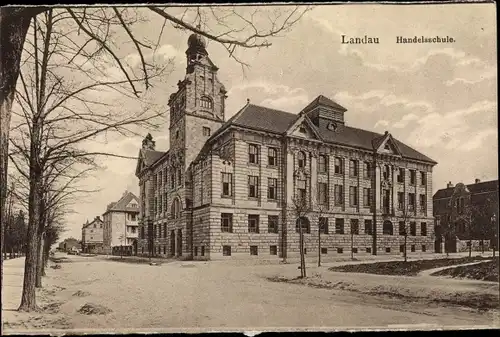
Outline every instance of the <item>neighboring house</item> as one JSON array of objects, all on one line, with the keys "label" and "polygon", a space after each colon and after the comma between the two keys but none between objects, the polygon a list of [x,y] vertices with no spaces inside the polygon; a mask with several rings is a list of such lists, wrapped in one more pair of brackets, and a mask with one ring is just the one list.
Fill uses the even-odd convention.
[{"label": "neighboring house", "polygon": [[82,251],[85,253],[92,253],[99,254],[104,252],[103,247],[103,222],[98,215],[92,222],[87,221],[82,227]]},{"label": "neighboring house", "polygon": [[139,206],[139,200],[132,192],[125,191],[119,200],[108,205],[106,211],[103,215],[103,221],[104,229],[103,234],[104,250],[106,254],[118,254],[132,255],[137,253],[138,224]]},{"label": "neighboring house", "polygon": [[60,243],[58,249],[67,252],[73,248],[74,247],[80,249],[81,249],[81,242],[74,238],[67,238],[62,242]]},{"label": "neighboring house", "polygon": [[170,96],[170,149],[165,152],[155,150],[155,142],[150,134],[143,140],[136,169],[139,180],[141,203],[139,253],[197,259],[213,259],[228,256],[290,256],[298,254],[298,219],[292,208],[294,197],[299,196],[314,206],[314,211],[300,220],[304,229],[306,254],[317,254],[319,208],[328,223],[322,230],[322,254],[329,255],[349,254],[351,247],[350,239],[353,232],[353,251],[357,254],[399,254],[403,238],[397,230],[404,209],[410,209],[411,233],[408,239],[408,251],[433,251],[432,171],[435,161],[397,140],[390,133],[380,134],[347,126],[343,117],[347,110],[329,98],[318,96],[297,115],[248,103],[227,122],[225,118],[226,90],[217,77],[218,69],[209,58],[203,38],[193,33],[188,40],[186,76],[178,85],[178,91]]},{"label": "neighboring house", "polygon": [[[475,183],[466,185],[461,183],[454,185],[450,181],[446,188],[438,190],[433,196],[434,212],[436,220],[436,251],[441,252],[453,252],[468,251],[469,240],[472,246],[472,250],[478,251],[483,250],[489,250],[491,242],[496,245],[498,228],[498,180],[482,182],[476,178]],[[470,214],[470,222],[464,221],[464,216]]]}]

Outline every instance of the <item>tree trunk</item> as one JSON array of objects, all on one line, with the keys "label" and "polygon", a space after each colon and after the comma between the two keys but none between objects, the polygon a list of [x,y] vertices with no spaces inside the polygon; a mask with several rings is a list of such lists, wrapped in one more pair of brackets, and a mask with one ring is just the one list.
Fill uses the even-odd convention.
[{"label": "tree trunk", "polygon": [[318,229],[318,267],[322,266],[321,265],[321,224],[319,224]]},{"label": "tree trunk", "polygon": [[306,276],[305,265],[304,246],[304,240],[302,224],[302,219],[299,218],[299,246],[300,254],[301,278],[307,277]]},{"label": "tree trunk", "polygon": [[472,249],[472,241],[470,238],[469,243],[469,257],[471,257]]},{"label": "tree trunk", "polygon": [[36,288],[41,288],[42,286],[43,257],[43,251],[44,241],[43,234],[38,236],[38,242],[37,262],[36,273]]},{"label": "tree trunk", "polygon": [[407,235],[405,235],[404,238],[404,262],[407,262]]},{"label": "tree trunk", "polygon": [[353,234],[351,231],[351,260],[354,260],[353,243]]}]

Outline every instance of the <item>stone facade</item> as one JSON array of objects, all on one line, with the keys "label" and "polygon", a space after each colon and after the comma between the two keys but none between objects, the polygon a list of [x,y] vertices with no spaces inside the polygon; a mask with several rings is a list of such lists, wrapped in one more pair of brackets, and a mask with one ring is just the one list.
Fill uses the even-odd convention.
[{"label": "stone facade", "polygon": [[[348,110],[321,95],[297,115],[248,104],[226,123],[224,119],[225,89],[216,77],[217,69],[210,60],[199,37],[189,38],[187,78],[180,82],[178,92],[171,95],[169,103],[171,108],[170,149],[166,152],[156,151],[151,137],[144,140],[136,171],[141,191],[141,213],[139,219],[139,253],[201,260],[234,257],[294,257],[299,251],[298,217],[303,223],[306,254],[317,254],[320,240],[323,255],[358,254],[399,254],[404,238],[398,227],[400,221],[412,229],[407,236],[407,251],[434,252],[432,185],[432,169],[435,162],[396,140],[387,132],[381,135],[344,126],[344,113]],[[305,200],[309,211],[299,215],[297,201],[299,195]],[[319,218],[328,218],[328,225],[319,236]]]}]

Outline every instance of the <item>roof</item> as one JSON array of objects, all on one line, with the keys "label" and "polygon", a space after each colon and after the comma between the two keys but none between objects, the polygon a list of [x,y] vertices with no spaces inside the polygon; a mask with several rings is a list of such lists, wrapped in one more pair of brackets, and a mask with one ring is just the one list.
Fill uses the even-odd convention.
[{"label": "roof", "polygon": [[135,200],[139,205],[139,200],[132,192],[126,191],[122,196],[117,202],[113,202],[109,204],[105,213],[118,211],[116,212],[135,212],[139,213],[139,208],[137,207],[138,208],[127,207],[128,204],[133,200]]},{"label": "roof", "polygon": [[157,151],[155,150],[145,149],[141,149],[142,157],[144,161],[147,166],[151,165],[156,162],[159,158],[163,156],[166,152]]},{"label": "roof", "polygon": [[[494,192],[498,191],[498,180],[492,180],[490,181],[482,182],[465,185],[472,194],[484,192]],[[441,189],[434,194],[433,199],[439,199],[448,198],[452,196],[455,186],[447,188]]]},{"label": "roof", "polygon": [[303,111],[308,111],[315,107],[316,106],[321,105],[331,107],[338,110],[347,111],[347,109],[330,99],[322,95],[319,95],[319,96],[304,108]]},{"label": "roof", "polygon": [[[299,115],[279,110],[263,107],[252,104],[248,104],[224,124],[209,140],[213,139],[231,126],[237,126],[250,129],[271,132],[281,134],[285,133],[299,116]],[[336,131],[331,131],[327,129],[327,125],[320,123],[320,126],[315,125],[323,140],[330,143],[359,148],[372,151],[378,147],[374,145],[379,144],[384,135],[362,129],[350,127],[339,123]],[[403,157],[436,164],[435,161],[403,143],[393,138]],[[328,99],[324,96],[320,96],[312,102],[323,102]],[[328,100],[335,104],[335,102]]]},{"label": "roof", "polygon": [[86,228],[91,225],[97,222],[102,223],[102,220],[98,216],[96,217],[90,222],[89,223],[87,219],[87,222],[83,225],[82,229],[85,228]]}]

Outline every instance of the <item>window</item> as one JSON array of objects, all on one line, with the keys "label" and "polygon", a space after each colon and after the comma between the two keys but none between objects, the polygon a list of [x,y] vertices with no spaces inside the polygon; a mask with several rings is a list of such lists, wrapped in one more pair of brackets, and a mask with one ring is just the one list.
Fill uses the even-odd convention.
[{"label": "window", "polygon": [[225,245],[223,247],[223,256],[231,256],[231,246]]},{"label": "window", "polygon": [[389,180],[390,178],[390,166],[388,165],[384,165],[383,172],[383,179],[385,180]]},{"label": "window", "polygon": [[367,235],[372,235],[372,220],[367,219],[365,220],[364,221],[364,233]]},{"label": "window", "polygon": [[259,215],[248,215],[248,232],[251,233],[259,233]]},{"label": "window", "polygon": [[275,178],[268,178],[268,199],[272,200],[276,200],[277,198],[277,179]]},{"label": "window", "polygon": [[173,172],[171,175],[171,181],[170,179],[171,185],[171,189],[174,189],[176,184],[175,181],[175,175]]},{"label": "window", "polygon": [[258,183],[259,179],[258,176],[249,176],[248,183],[248,196],[250,197],[257,198],[258,196]]},{"label": "window", "polygon": [[383,223],[383,234],[386,235],[393,235],[393,226],[391,221],[387,220],[386,219]]},{"label": "window", "polygon": [[337,253],[342,254],[343,252],[343,248],[339,248],[341,247],[337,248]]},{"label": "window", "polygon": [[402,244],[400,246],[400,250],[399,248],[400,253],[403,253],[404,251],[405,246],[406,245]]},{"label": "window", "polygon": [[350,220],[351,230],[351,234],[355,235],[359,235],[359,220],[357,219],[352,219]]},{"label": "window", "polygon": [[319,155],[318,162],[318,172],[321,173],[327,173],[327,159],[326,155]]},{"label": "window", "polygon": [[90,233],[93,233],[93,229],[92,230],[91,228]]},{"label": "window", "polygon": [[422,185],[426,185],[426,173],[422,171],[420,173],[420,184]]},{"label": "window", "polygon": [[212,102],[210,98],[208,97],[202,97],[200,100],[200,106],[203,108],[208,109],[212,109]]},{"label": "window", "polygon": [[103,227],[103,225],[101,223],[100,226],[101,230]]},{"label": "window", "polygon": [[307,196],[306,191],[306,180],[297,180],[297,191],[298,195],[297,196],[299,200],[303,202],[306,201]]},{"label": "window", "polygon": [[203,127],[203,136],[210,136],[211,133],[211,129],[208,127]]},{"label": "window", "polygon": [[205,246],[201,246],[201,254],[199,255],[204,256],[205,254]]},{"label": "window", "polygon": [[258,146],[253,144],[249,144],[249,163],[254,164],[258,164]]},{"label": "window", "polygon": [[391,248],[390,247],[386,247],[385,251],[387,252],[385,253],[390,253],[391,252]]},{"label": "window", "polygon": [[327,248],[321,248],[321,254],[327,254]]},{"label": "window", "polygon": [[421,246],[422,252],[426,252],[426,245],[423,245]]},{"label": "window", "polygon": [[268,233],[278,233],[278,216],[268,216]]},{"label": "window", "polygon": [[268,165],[271,166],[277,166],[277,150],[274,148],[268,148]]},{"label": "window", "polygon": [[221,216],[221,232],[226,232],[231,233],[233,232],[232,219],[232,214],[228,213],[222,213]]},{"label": "window", "polygon": [[358,174],[358,170],[357,161],[355,160],[350,160],[349,163],[349,175],[352,176],[357,176]]},{"label": "window", "polygon": [[367,207],[371,206],[371,189],[369,188],[363,188],[363,206]]},{"label": "window", "polygon": [[343,172],[342,162],[342,158],[336,157],[334,161],[334,173],[337,174],[342,174]]},{"label": "window", "polygon": [[353,254],[354,253],[358,253],[358,248],[354,247],[352,249]]},{"label": "window", "polygon": [[277,255],[277,246],[275,245],[271,245],[270,248],[270,255]]},{"label": "window", "polygon": [[411,185],[415,185],[416,181],[416,171],[414,170],[410,170],[410,183]]},{"label": "window", "polygon": [[97,228],[95,223],[93,226],[93,228]]},{"label": "window", "polygon": [[404,210],[404,192],[398,192],[397,195],[398,206],[398,210]]},{"label": "window", "polygon": [[415,194],[413,193],[409,193],[408,196],[408,200],[409,204],[408,206],[410,211],[414,211],[415,209]]},{"label": "window", "polygon": [[328,222],[328,218],[326,217],[319,217],[318,221],[319,229],[320,233],[325,234],[329,234]]},{"label": "window", "polygon": [[350,206],[357,206],[358,204],[358,191],[356,186],[350,186],[350,194],[349,192],[350,200]]},{"label": "window", "polygon": [[338,234],[344,234],[344,219],[342,218],[336,218],[335,221],[335,233]]},{"label": "window", "polygon": [[304,153],[305,152],[299,151],[297,155],[297,164],[299,168],[305,168],[306,164],[306,157]]},{"label": "window", "polygon": [[371,170],[371,163],[369,162],[364,162],[363,173],[363,175],[365,179],[369,179],[370,178]]},{"label": "window", "polygon": [[421,223],[421,236],[427,236],[427,227],[426,223]]},{"label": "window", "polygon": [[405,222],[403,221],[399,221],[399,229],[398,231],[399,235],[403,236],[405,235],[406,229]]},{"label": "window", "polygon": [[421,212],[425,212],[426,210],[426,195],[424,194],[420,194],[419,200],[420,204],[419,207],[420,205],[420,210]]},{"label": "window", "polygon": [[341,185],[334,185],[334,199],[335,205],[342,205],[343,203],[344,198],[343,195],[343,186]]},{"label": "window", "polygon": [[415,252],[416,250],[416,248],[414,244],[412,245],[411,246],[411,252]]},{"label": "window", "polygon": [[232,196],[232,174],[230,173],[222,173],[222,196],[227,197]]},{"label": "window", "polygon": [[306,132],[306,128],[304,126],[300,126],[299,131],[301,133],[305,134]]},{"label": "window", "polygon": [[253,245],[251,246],[250,247],[250,255],[258,255],[258,246]]},{"label": "window", "polygon": [[318,203],[321,205],[328,205],[328,187],[327,183],[320,182],[319,184],[318,182]]},{"label": "window", "polygon": [[171,217],[174,219],[176,219],[180,217],[180,202],[178,198],[177,198],[172,202],[171,211]]},{"label": "window", "polygon": [[416,236],[416,222],[410,222],[410,235],[412,236]]},{"label": "window", "polygon": [[91,235],[90,239],[93,240],[93,237]]},{"label": "window", "polygon": [[180,186],[182,183],[182,175],[181,171],[182,172],[180,168],[177,171],[177,184]]},{"label": "window", "polygon": [[194,255],[197,256],[198,254],[198,248],[196,245],[194,248]]},{"label": "window", "polygon": [[371,247],[366,247],[365,251],[367,252],[365,253],[371,253]]},{"label": "window", "polygon": [[310,232],[310,223],[308,218],[306,217],[302,217],[296,220],[296,233],[300,233],[299,223],[301,224],[303,232],[309,234]]},{"label": "window", "polygon": [[400,168],[398,169],[397,182],[400,183],[404,183],[405,168],[404,170],[404,168]]},{"label": "window", "polygon": [[179,130],[177,130],[176,129],[175,138],[178,139],[180,134]]}]

